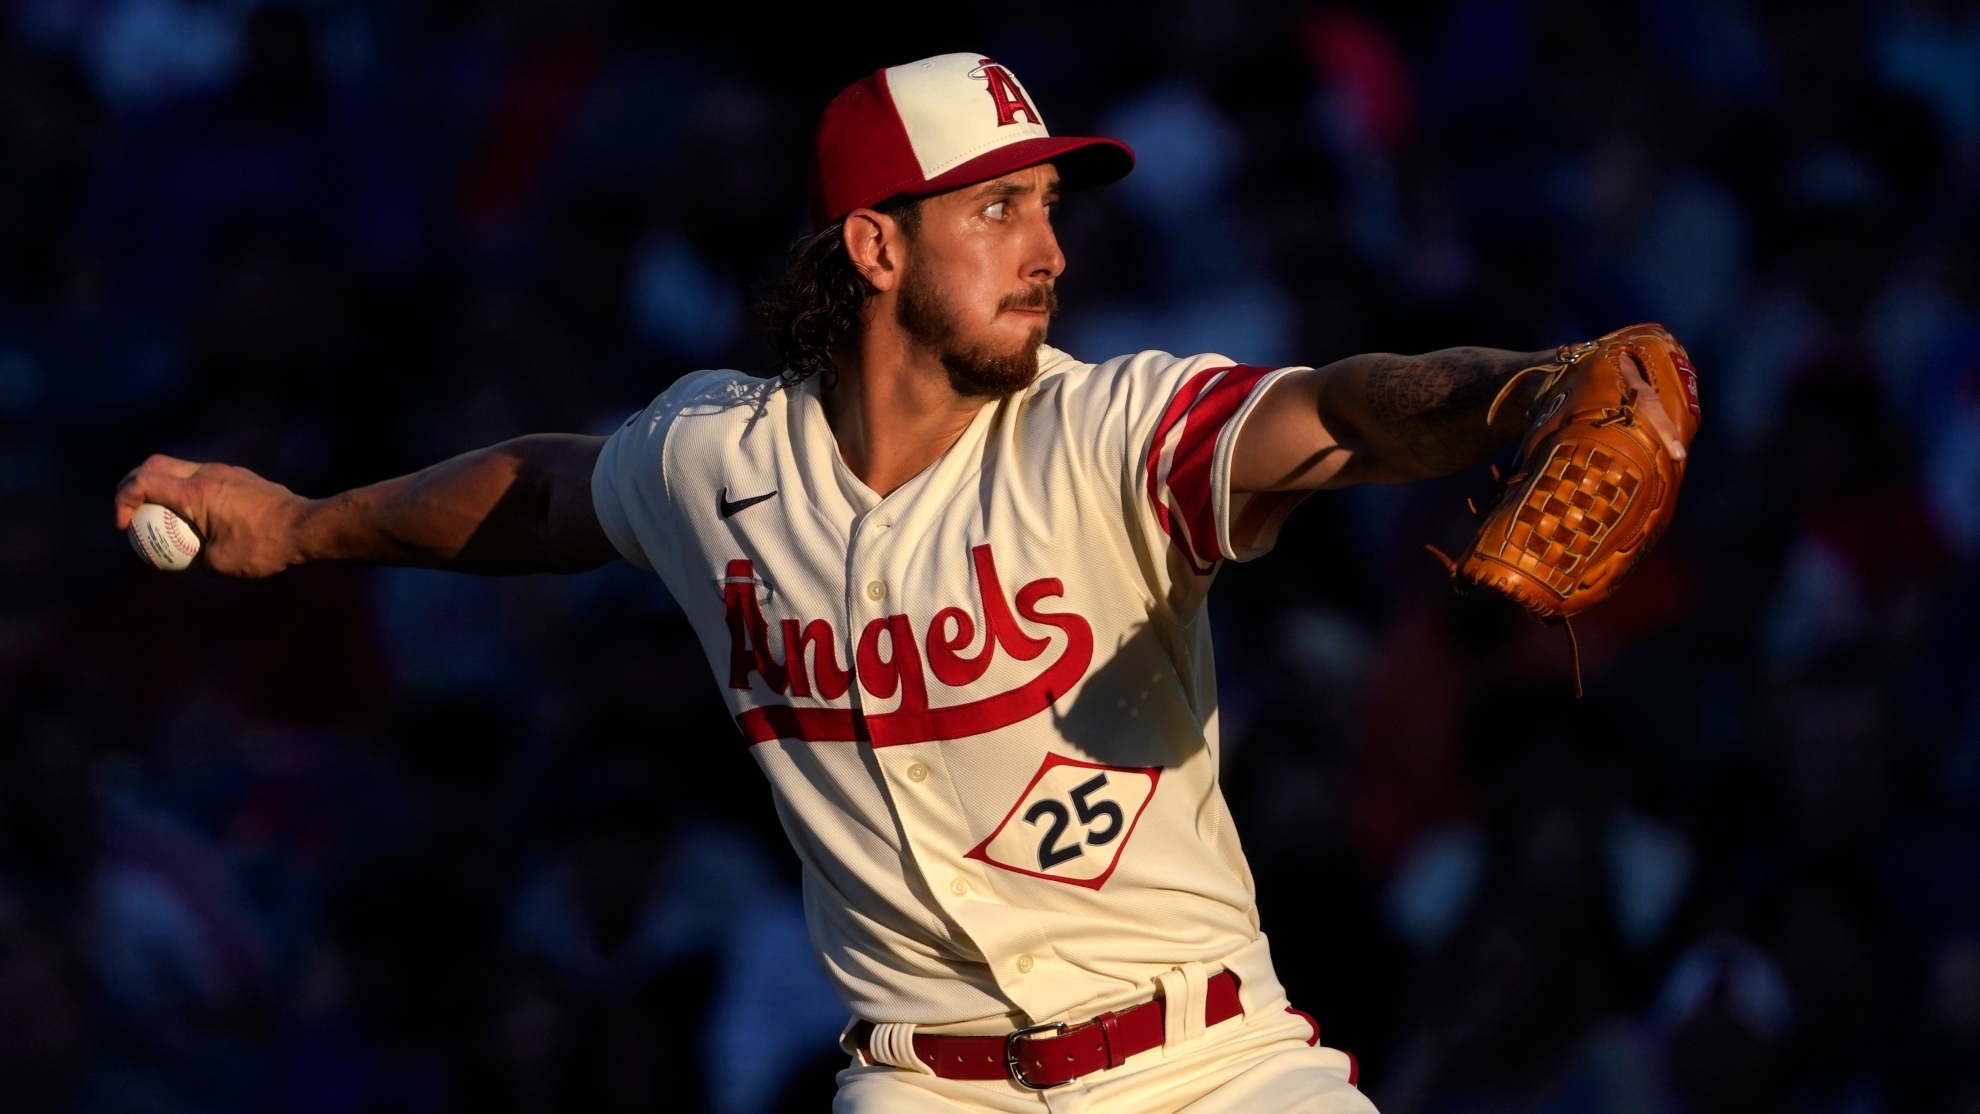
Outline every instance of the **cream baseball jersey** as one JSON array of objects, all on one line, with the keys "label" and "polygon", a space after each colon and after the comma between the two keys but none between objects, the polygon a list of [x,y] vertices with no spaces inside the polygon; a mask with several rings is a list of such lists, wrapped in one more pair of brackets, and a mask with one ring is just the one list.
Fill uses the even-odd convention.
[{"label": "cream baseball jersey", "polygon": [[[844,466],[813,380],[794,385],[722,370],[680,380],[607,441],[592,479],[597,515],[620,553],[661,576],[693,624],[802,863],[810,935],[847,1007],[869,1021],[938,1025],[1021,1015],[1034,1021],[1083,1016],[1147,995],[1156,975],[1188,962],[1217,963],[1260,939],[1250,876],[1219,788],[1216,694],[1204,597],[1219,562],[1266,549],[1295,495],[1234,496],[1227,490],[1231,453],[1246,416],[1284,370],[1243,367],[1223,358],[1147,352],[1090,365],[1046,347],[1032,387],[984,407],[954,446],[913,480],[881,499]],[[1248,989],[1278,992],[1267,963]]]}]

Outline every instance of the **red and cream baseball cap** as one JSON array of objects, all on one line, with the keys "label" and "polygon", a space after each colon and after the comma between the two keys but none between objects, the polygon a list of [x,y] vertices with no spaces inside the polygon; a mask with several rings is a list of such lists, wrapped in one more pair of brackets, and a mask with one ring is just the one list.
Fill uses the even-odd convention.
[{"label": "red and cream baseball cap", "polygon": [[1134,166],[1134,154],[1125,144],[1106,138],[1051,136],[1030,96],[1010,71],[978,53],[954,53],[882,69],[846,88],[827,106],[816,133],[809,191],[811,215],[819,227],[840,219],[855,209],[902,195],[923,197],[1048,162],[1055,164],[1066,190],[1104,185],[1125,176]]}]

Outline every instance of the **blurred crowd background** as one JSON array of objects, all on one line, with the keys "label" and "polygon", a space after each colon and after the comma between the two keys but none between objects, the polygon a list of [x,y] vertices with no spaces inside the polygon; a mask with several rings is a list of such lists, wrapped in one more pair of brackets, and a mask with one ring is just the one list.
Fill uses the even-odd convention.
[{"label": "blurred crowd background", "polygon": [[1118,135],[1141,155],[1133,177],[1062,208],[1069,269],[1052,341],[1089,360],[1150,347],[1285,364],[1467,343],[1531,350],[1654,319],[1683,337],[1701,370],[1706,421],[1675,530],[1619,596],[1579,627],[1589,696],[1572,701],[1564,640],[1491,599],[1455,596],[1421,545],[1461,546],[1489,476],[1314,496],[1270,557],[1226,569],[1214,595],[1227,780],[1281,974],[1387,1114],[1980,1113],[1980,6],[1969,0],[1406,0],[1390,5],[1247,0],[902,9],[531,0],[5,0],[0,57],[0,1110],[100,1114],[763,1111],[824,1109],[844,1016],[812,961],[769,797],[667,592],[626,565],[559,581],[323,566],[252,584],[142,570],[109,523],[113,483],[150,451],[234,462],[320,495],[531,430],[608,430],[687,370],[768,365],[745,307],[801,232],[807,133],[832,92],[884,63],[977,48],[1015,69],[1058,132]]}]

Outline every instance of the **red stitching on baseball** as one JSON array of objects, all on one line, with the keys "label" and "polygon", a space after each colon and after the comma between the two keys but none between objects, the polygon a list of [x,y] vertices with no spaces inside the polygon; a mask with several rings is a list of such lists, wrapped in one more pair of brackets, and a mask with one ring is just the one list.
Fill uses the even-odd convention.
[{"label": "red stitching on baseball", "polygon": [[197,548],[189,543],[181,536],[179,528],[181,524],[179,517],[168,509],[164,516],[164,524],[167,536],[175,546],[189,557],[196,556]]}]

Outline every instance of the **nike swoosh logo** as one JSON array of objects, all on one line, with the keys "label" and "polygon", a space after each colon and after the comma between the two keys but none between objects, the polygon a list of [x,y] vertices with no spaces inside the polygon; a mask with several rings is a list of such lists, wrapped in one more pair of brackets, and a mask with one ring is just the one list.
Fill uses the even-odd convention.
[{"label": "nike swoosh logo", "polygon": [[732,502],[728,500],[725,486],[718,495],[718,513],[722,519],[730,518],[741,511],[771,498],[778,494],[777,489],[765,494],[746,498]]}]

